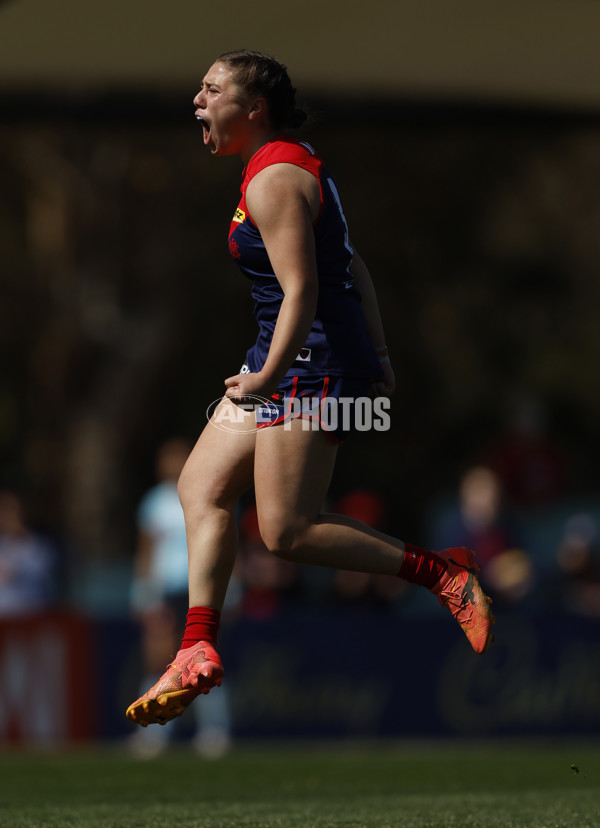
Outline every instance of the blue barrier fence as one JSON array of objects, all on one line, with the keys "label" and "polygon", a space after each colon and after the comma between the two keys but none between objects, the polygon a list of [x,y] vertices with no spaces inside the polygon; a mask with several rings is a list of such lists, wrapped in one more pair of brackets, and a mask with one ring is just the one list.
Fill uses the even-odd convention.
[{"label": "blue barrier fence", "polygon": [[[261,621],[240,616],[226,625],[221,641],[234,735],[236,739],[482,737],[600,733],[600,621],[571,617],[532,617],[516,614],[501,615],[496,626],[496,640],[486,655],[476,656],[449,616],[414,617],[385,612],[354,612],[292,607]],[[138,694],[141,671],[138,628],[128,619],[90,620],[60,614],[0,624],[0,743],[60,742],[75,739],[121,739],[136,728],[124,718],[124,709]],[[180,722],[183,735],[194,719],[188,710]]]}]

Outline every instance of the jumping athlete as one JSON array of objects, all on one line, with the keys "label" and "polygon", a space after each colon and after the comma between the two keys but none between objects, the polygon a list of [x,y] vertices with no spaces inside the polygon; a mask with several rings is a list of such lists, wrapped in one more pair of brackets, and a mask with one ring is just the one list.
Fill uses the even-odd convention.
[{"label": "jumping athlete", "polygon": [[[322,416],[322,401],[357,404],[369,397],[389,397],[395,383],[374,288],[367,267],[352,246],[335,182],[312,147],[289,136],[284,130],[299,127],[307,116],[295,106],[295,93],[284,65],[266,54],[244,50],[223,54],[209,69],[194,100],[205,143],[214,155],[239,155],[244,164],[240,202],[234,214],[229,235],[229,252],[251,281],[259,334],[239,373],[225,380],[225,394],[199,438],[180,476],[178,489],[185,517],[189,568],[189,609],[181,648],[158,682],[127,709],[127,717],[139,724],[164,723],[179,715],[195,697],[222,683],[223,669],[216,647],[220,615],[236,554],[236,506],[240,497],[254,485],[260,533],[267,550],[289,561],[396,576],[430,589],[458,622],[476,653],[484,653],[492,639],[490,601],[480,589],[474,552],[462,547],[434,552],[397,540],[351,518],[320,511],[332,476],[338,445],[353,425],[341,417],[334,423]],[[265,401],[253,410],[245,404],[249,400]]]}]

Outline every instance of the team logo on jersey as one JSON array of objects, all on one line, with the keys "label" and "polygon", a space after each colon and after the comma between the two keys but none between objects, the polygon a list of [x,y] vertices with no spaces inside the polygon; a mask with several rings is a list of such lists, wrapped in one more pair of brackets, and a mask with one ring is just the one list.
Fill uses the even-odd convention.
[{"label": "team logo on jersey", "polygon": [[234,259],[241,259],[241,252],[237,243],[235,239],[232,236],[229,240],[229,247],[230,253]]},{"label": "team logo on jersey", "polygon": [[296,358],[296,361],[301,361],[306,362],[311,361],[311,348],[302,348],[300,352]]},{"label": "team logo on jersey", "polygon": [[246,213],[238,207],[235,212],[233,219],[234,222],[238,223],[242,223],[245,221],[246,217]]}]

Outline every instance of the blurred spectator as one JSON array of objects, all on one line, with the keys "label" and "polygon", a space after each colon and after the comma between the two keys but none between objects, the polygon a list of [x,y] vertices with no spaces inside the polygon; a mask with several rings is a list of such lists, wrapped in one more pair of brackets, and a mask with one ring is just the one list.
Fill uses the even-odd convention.
[{"label": "blurred spectator", "polygon": [[546,505],[565,492],[567,485],[567,464],[562,447],[553,439],[548,430],[547,413],[541,403],[534,399],[522,399],[513,408],[507,430],[488,448],[483,460],[499,477],[507,497],[516,506],[526,510]]},{"label": "blurred spectator", "polygon": [[[186,440],[173,437],[160,446],[156,458],[157,484],[145,494],[138,509],[138,538],[131,595],[132,610],[141,627],[143,666],[142,692],[156,682],[177,651],[188,608],[188,564],[185,522],[177,491],[178,478],[192,447]],[[194,706],[195,726],[194,746],[200,754],[210,758],[222,755],[229,747],[231,735],[227,688],[218,688]],[[174,720],[160,728],[137,729],[131,740],[132,750],[142,758],[151,758],[163,750],[176,731],[178,722]]]},{"label": "blurred spectator", "polygon": [[3,490],[0,494],[0,617],[9,618],[43,611],[52,605],[57,599],[57,560],[56,551],[50,543],[31,529],[26,523],[24,506],[21,498],[11,491]]},{"label": "blurred spectator", "polygon": [[503,501],[502,483],[498,473],[485,466],[474,466],[466,471],[460,481],[456,500],[448,507],[434,511],[431,517],[431,545],[435,548],[443,548],[451,546],[466,546],[476,551],[481,569],[480,577],[482,584],[491,592],[493,599],[513,603],[524,598],[532,590],[534,573],[530,558],[520,546],[518,532],[509,516]]},{"label": "blurred spectator", "polygon": [[598,544],[598,529],[595,519],[587,513],[580,513],[572,516],[565,522],[564,533],[556,553],[557,570],[549,591],[553,607],[559,606],[564,611],[587,617],[600,617],[600,564]]},{"label": "blurred spectator", "polygon": [[459,502],[458,523],[456,530],[458,537],[454,543],[469,546],[477,551],[480,564],[485,569],[488,563],[513,545],[513,531],[509,527],[502,499],[502,485],[499,476],[492,470],[484,466],[476,466],[468,469],[459,482]]}]

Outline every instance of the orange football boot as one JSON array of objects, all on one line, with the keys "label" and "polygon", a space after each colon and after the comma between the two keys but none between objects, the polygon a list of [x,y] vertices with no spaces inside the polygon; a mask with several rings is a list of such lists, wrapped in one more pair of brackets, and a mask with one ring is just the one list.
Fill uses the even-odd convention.
[{"label": "orange football boot", "polygon": [[474,552],[465,547],[457,547],[435,552],[435,554],[446,562],[447,568],[431,591],[437,596],[441,604],[447,608],[462,628],[475,652],[480,654],[486,651],[493,638],[491,627],[496,622],[490,608],[491,599],[484,594],[477,577],[480,567],[476,564]]},{"label": "orange football boot", "polygon": [[165,673],[153,687],[127,708],[126,715],[130,720],[144,727],[154,723],[163,724],[182,714],[189,704],[200,694],[207,694],[212,687],[221,685],[224,673],[220,658],[211,643],[204,641],[200,641],[191,647],[179,650],[173,662],[169,664]]}]

